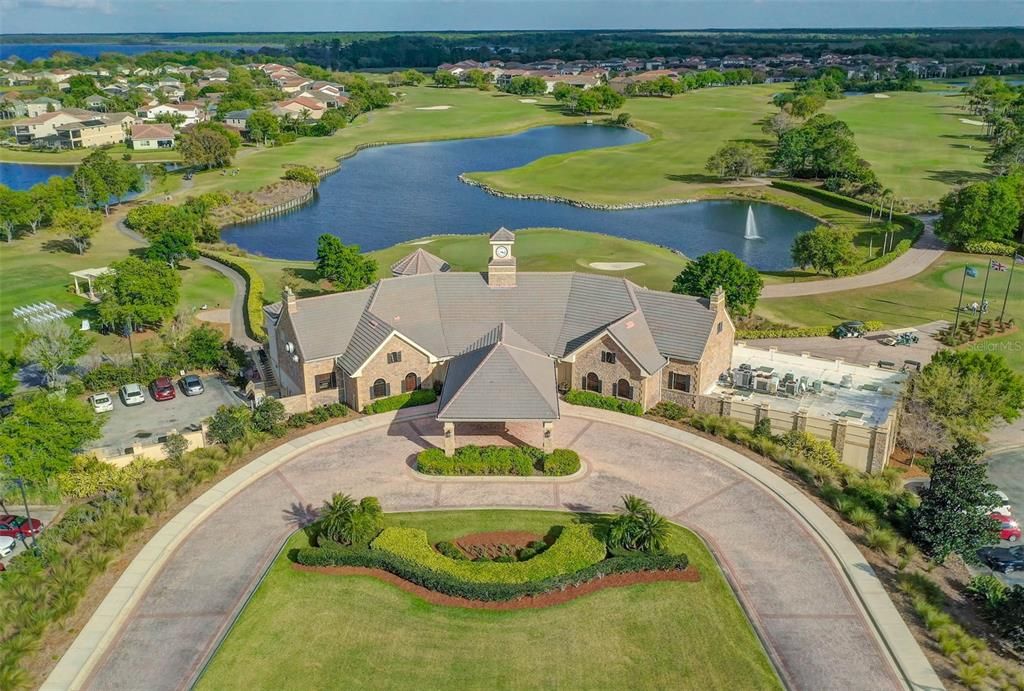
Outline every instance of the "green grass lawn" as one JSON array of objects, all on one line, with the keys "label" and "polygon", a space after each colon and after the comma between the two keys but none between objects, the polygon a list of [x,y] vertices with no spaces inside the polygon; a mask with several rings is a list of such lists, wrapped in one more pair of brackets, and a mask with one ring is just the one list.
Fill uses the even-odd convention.
[{"label": "green grass lawn", "polygon": [[[306,689],[311,688],[562,688],[778,689],[782,688],[756,636],[706,547],[688,530],[672,527],[670,549],[686,553],[702,575],[701,582],[651,584],[606,590],[546,609],[499,612],[435,606],[373,578],[329,576],[293,571],[285,554],[277,560],[211,662],[196,688]],[[569,514],[526,511],[463,511],[388,515],[387,524],[425,528],[432,543],[475,532],[516,529],[545,534],[549,527],[572,519]],[[289,540],[289,548],[308,544],[301,532]]]},{"label": "green grass lawn", "polygon": [[[952,252],[947,252],[929,269],[908,280],[853,291],[789,298],[767,299],[759,302],[755,313],[768,319],[798,326],[833,324],[847,319],[881,321],[885,328],[914,326],[937,320],[954,321],[964,266],[970,265],[978,269],[978,278],[967,278],[963,303],[980,301],[985,277],[985,267],[990,257]],[[1019,332],[983,341],[970,347],[987,349],[1004,354],[1016,369],[1024,372],[1024,334]],[[1018,265],[1014,273],[1006,309],[1006,318],[1016,318],[1018,324],[1024,317],[1024,266]],[[994,272],[990,274],[987,295],[991,308],[987,316],[998,318],[1009,281],[1009,272]],[[1005,265],[1009,258],[1000,258]]]}]

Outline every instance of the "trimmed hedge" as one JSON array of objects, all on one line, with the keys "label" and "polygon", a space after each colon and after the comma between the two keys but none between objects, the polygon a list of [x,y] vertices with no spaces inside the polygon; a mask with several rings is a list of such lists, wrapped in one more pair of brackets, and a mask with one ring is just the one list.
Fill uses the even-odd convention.
[{"label": "trimmed hedge", "polygon": [[544,458],[542,462],[542,469],[544,474],[548,476],[564,476],[571,475],[579,470],[581,466],[579,456],[575,451],[568,449],[555,449],[552,453]]},{"label": "trimmed hedge", "polygon": [[246,263],[239,258],[203,249],[198,249],[199,254],[233,269],[244,277],[246,284],[246,301],[245,324],[249,336],[255,340],[266,343],[267,337],[264,327],[263,308],[263,297],[265,286],[262,277]]},{"label": "trimmed hedge", "polygon": [[962,248],[965,252],[976,254],[982,254],[1012,257],[1016,253],[1020,253],[1024,249],[1024,245],[1018,245],[1015,243],[1007,243],[992,241],[965,242]]},{"label": "trimmed hedge", "polygon": [[[813,326],[811,327],[782,327],[759,329],[745,329],[737,330],[736,335],[737,340],[746,340],[776,338],[797,338],[830,336],[836,326]],[[883,322],[875,320],[864,321],[865,331],[880,331],[884,326]]]},{"label": "trimmed hedge", "polygon": [[441,449],[433,448],[422,451],[417,455],[417,470],[427,475],[452,476],[486,476],[493,475],[516,476],[532,476],[539,463],[543,475],[552,476],[571,475],[580,469],[580,460],[577,453],[568,449],[556,449],[549,455],[534,447],[474,446],[470,445],[457,448],[453,457],[447,457]]},{"label": "trimmed hedge", "polygon": [[330,419],[344,417],[348,414],[348,407],[341,403],[332,403],[327,405],[318,406],[306,412],[299,412],[288,416],[285,424],[291,428],[303,428],[307,426],[323,423]]},{"label": "trimmed hedge", "polygon": [[422,529],[393,527],[385,528],[370,544],[371,551],[386,552],[434,572],[446,574],[460,581],[475,583],[527,583],[575,572],[602,561],[608,555],[604,543],[594,536],[589,526],[583,525],[564,526],[557,540],[546,551],[527,561],[504,563],[454,560],[433,549],[428,541],[426,532]]},{"label": "trimmed hedge", "polygon": [[[303,548],[295,553],[295,562],[308,566],[349,566],[381,569],[429,590],[451,596],[480,601],[506,601],[562,590],[613,574],[655,571],[684,570],[688,565],[688,558],[684,555],[648,554],[639,553],[612,557],[573,572],[521,583],[487,583],[466,581],[448,573],[434,571],[412,561],[389,552],[371,549],[349,550],[314,548]],[[466,562],[471,565],[496,567],[506,569],[528,565],[542,558],[543,554],[524,562],[504,564]]]},{"label": "trimmed hedge", "polygon": [[417,455],[417,469],[424,474],[450,476],[473,475],[503,475],[528,476],[533,474],[535,464],[544,454],[538,450],[529,448],[491,446],[481,447],[471,445],[457,448],[453,457],[447,457],[441,449],[433,448],[422,451]]},{"label": "trimmed hedge", "polygon": [[432,403],[437,400],[437,395],[432,389],[423,389],[379,399],[365,406],[363,410],[363,414],[373,414],[392,411],[404,408],[417,406]]},{"label": "trimmed hedge", "polygon": [[610,410],[636,416],[642,416],[644,412],[643,406],[637,402],[619,399],[614,397],[601,395],[594,392],[572,389],[565,394],[564,399],[567,403],[584,406]]}]

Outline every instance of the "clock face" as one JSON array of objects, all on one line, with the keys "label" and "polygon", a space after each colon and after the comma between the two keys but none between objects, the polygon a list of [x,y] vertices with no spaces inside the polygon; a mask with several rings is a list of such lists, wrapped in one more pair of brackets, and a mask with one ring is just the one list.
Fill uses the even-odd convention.
[{"label": "clock face", "polygon": [[509,252],[509,247],[502,245],[498,245],[495,250],[495,255],[499,258],[504,258],[508,256]]}]

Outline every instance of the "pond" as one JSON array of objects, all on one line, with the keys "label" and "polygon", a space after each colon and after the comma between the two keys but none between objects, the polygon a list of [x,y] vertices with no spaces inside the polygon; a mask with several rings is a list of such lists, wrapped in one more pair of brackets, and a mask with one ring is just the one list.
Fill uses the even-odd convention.
[{"label": "pond", "polygon": [[500,170],[520,166],[547,155],[586,149],[632,144],[646,140],[646,136],[632,129],[597,126],[551,126],[508,136],[389,146],[367,149],[342,162],[341,170],[323,181],[316,202],[283,216],[228,228],[221,233],[224,240],[257,254],[292,260],[315,258],[317,236],[329,232],[368,251],[437,233],[466,234],[491,232],[497,228],[554,227],[598,232],[660,244],[692,257],[727,248],[749,264],[763,270],[779,270],[791,267],[790,248],[794,236],[815,226],[815,220],[807,216],[768,204],[752,204],[753,218],[761,239],[744,239],[750,206],[747,202],[715,201],[626,210],[595,210],[556,202],[500,198],[458,180],[460,172]]},{"label": "pond", "polygon": [[24,190],[31,188],[35,184],[47,181],[50,177],[55,176],[67,177],[73,174],[75,166],[71,165],[46,165],[0,162],[0,183],[4,184],[13,189]]}]

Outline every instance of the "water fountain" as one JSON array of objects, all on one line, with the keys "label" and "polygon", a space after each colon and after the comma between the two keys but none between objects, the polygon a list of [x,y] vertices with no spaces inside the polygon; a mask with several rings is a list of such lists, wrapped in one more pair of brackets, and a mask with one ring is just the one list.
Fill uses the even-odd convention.
[{"label": "water fountain", "polygon": [[749,205],[747,215],[745,229],[744,239],[751,240],[762,239],[758,232],[757,226],[753,210],[752,205]]}]

